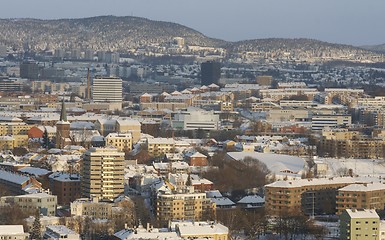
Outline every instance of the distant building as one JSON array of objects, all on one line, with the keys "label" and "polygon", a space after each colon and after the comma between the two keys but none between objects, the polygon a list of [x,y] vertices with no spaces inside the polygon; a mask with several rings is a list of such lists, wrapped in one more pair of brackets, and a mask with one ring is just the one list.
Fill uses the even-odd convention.
[{"label": "distant building", "polygon": [[106,103],[106,102],[112,105],[113,105],[113,109],[118,109],[119,111],[122,107],[122,80],[123,79],[110,77],[106,78],[98,77],[100,78],[96,78],[93,80],[92,91],[92,98],[94,102],[101,102]]},{"label": "distant building", "polygon": [[375,210],[361,209],[347,209],[342,212],[340,219],[340,239],[345,240],[354,240],[352,239],[363,240],[371,239],[380,240],[380,219],[378,215]]},{"label": "distant building", "polygon": [[35,62],[24,62],[20,64],[20,77],[22,78],[33,79],[35,80],[39,78],[39,67],[37,63]]},{"label": "distant building", "polygon": [[0,80],[0,92],[15,92],[22,91],[23,89],[23,82],[19,81],[20,80],[3,79],[4,80]]},{"label": "distant building", "polygon": [[221,65],[219,62],[209,61],[201,64],[201,84],[204,85],[209,85],[213,83],[215,84],[219,84],[219,82],[221,75]]},{"label": "distant building", "polygon": [[188,108],[187,111],[181,111],[176,114],[173,123],[174,128],[180,128],[184,130],[196,130],[200,129],[205,130],[218,130],[220,124],[219,115],[214,113],[214,111],[207,111],[197,108]]},{"label": "distant building", "polygon": [[91,198],[97,198],[101,200],[106,200],[111,201],[124,192],[124,152],[120,152],[114,148],[91,148],[84,154],[82,168],[81,191],[84,197]]},{"label": "distant building", "polygon": [[257,76],[256,82],[258,82],[256,83],[262,86],[271,86],[272,80],[272,76]]}]

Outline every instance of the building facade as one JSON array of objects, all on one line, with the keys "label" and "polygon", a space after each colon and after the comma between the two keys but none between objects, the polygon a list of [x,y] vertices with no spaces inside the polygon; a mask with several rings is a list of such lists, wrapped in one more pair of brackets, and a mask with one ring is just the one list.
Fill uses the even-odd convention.
[{"label": "building facade", "polygon": [[84,154],[82,167],[81,182],[81,187],[83,196],[89,198],[97,198],[100,200],[106,200],[111,201],[124,192],[124,152],[121,152],[114,148],[91,148]]},{"label": "building facade", "polygon": [[380,220],[378,214],[373,210],[362,209],[358,210],[359,209],[345,209],[340,216],[340,239],[345,240],[367,240],[371,239],[375,240],[379,240],[380,224]]}]

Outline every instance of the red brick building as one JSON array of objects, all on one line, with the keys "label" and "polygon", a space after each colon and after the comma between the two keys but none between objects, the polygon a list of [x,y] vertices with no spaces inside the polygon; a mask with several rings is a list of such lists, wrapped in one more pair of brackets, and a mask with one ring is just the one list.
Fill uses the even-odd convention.
[{"label": "red brick building", "polygon": [[72,174],[59,172],[55,172],[49,176],[50,184],[50,189],[52,192],[52,194],[57,196],[57,203],[60,205],[68,205],[75,200],[81,197],[81,187],[80,176],[77,174]]},{"label": "red brick building", "polygon": [[196,153],[189,157],[189,165],[192,166],[207,166],[208,164],[207,157],[204,155],[198,152],[196,152]]}]

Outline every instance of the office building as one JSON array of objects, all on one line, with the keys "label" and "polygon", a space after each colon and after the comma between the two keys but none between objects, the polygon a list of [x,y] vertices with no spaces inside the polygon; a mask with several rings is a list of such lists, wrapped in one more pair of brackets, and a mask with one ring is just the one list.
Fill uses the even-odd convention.
[{"label": "office building", "polygon": [[367,240],[371,239],[375,240],[379,240],[380,224],[380,220],[378,215],[375,210],[359,209],[345,209],[340,216],[340,239],[345,240]]},{"label": "office building", "polygon": [[108,77],[103,78],[99,77],[93,80],[92,91],[92,98],[94,102],[108,103],[113,106],[111,107],[114,109],[118,109],[119,111],[122,107],[122,79],[118,78]]},{"label": "office building", "polygon": [[204,85],[209,85],[213,83],[215,84],[219,84],[219,82],[221,75],[221,65],[219,62],[209,61],[201,64],[201,84]]},{"label": "office building", "polygon": [[39,67],[37,63],[35,62],[24,62],[20,64],[20,77],[22,78],[33,79],[35,80],[39,78]]},{"label": "office building", "polygon": [[97,198],[100,200],[107,200],[111,201],[124,192],[124,159],[125,155],[124,152],[120,152],[114,148],[90,148],[84,155],[82,168],[81,183],[82,193],[84,197],[91,198]]}]

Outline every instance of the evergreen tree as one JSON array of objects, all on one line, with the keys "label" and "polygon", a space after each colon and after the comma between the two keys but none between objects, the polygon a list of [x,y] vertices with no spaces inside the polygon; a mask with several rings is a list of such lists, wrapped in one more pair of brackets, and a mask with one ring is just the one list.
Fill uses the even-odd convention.
[{"label": "evergreen tree", "polygon": [[43,133],[43,147],[47,148],[48,150],[50,142],[48,135],[47,129],[45,127],[45,131]]},{"label": "evergreen tree", "polygon": [[40,214],[38,211],[36,215],[35,214],[35,219],[33,223],[32,230],[30,234],[30,238],[33,239],[41,239],[41,227],[40,218]]}]

